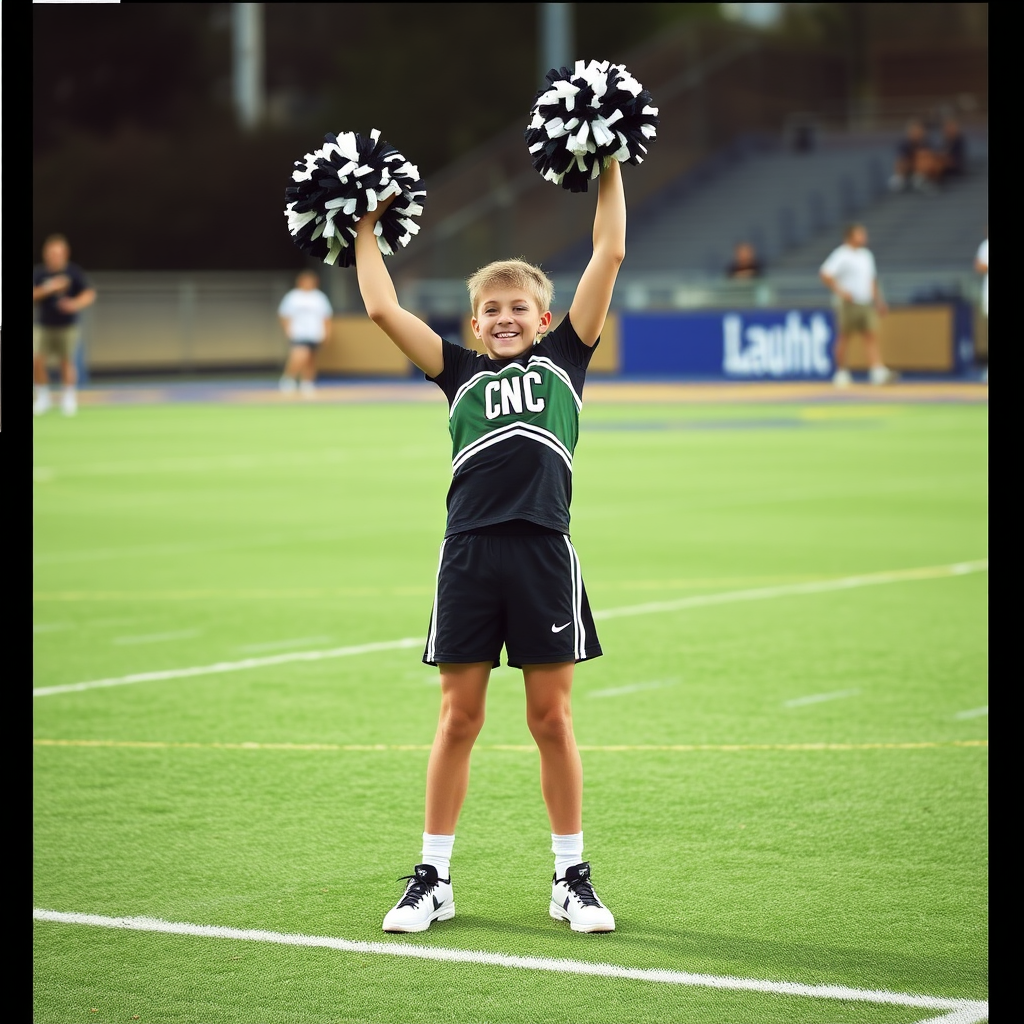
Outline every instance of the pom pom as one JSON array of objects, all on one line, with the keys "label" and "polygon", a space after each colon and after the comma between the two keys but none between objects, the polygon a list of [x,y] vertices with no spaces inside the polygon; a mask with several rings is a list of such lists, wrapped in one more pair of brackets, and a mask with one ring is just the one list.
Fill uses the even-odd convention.
[{"label": "pom pom", "polygon": [[426,191],[417,168],[392,146],[381,140],[379,130],[373,129],[368,137],[352,132],[325,135],[325,145],[295,162],[291,185],[285,189],[287,226],[294,242],[300,249],[330,265],[351,266],[355,263],[355,223],[388,197],[397,196],[375,225],[378,248],[386,256],[405,246],[421,228],[414,219],[422,214]]},{"label": "pom pom", "polygon": [[529,124],[524,134],[535,169],[545,178],[572,192],[587,192],[589,183],[613,160],[637,164],[643,161],[649,143],[654,141],[659,120],[651,96],[623,66],[605,61],[578,61],[572,69],[552,69],[546,76],[547,86],[536,94]]}]

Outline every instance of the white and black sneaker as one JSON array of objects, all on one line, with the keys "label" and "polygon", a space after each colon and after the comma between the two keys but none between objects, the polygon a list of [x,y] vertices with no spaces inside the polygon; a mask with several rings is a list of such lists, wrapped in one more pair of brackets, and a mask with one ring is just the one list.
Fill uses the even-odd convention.
[{"label": "white and black sneaker", "polygon": [[572,931],[589,933],[594,932],[611,932],[616,929],[613,915],[597,896],[590,881],[590,862],[584,862],[567,868],[564,878],[554,877],[549,912],[552,919],[569,921]]},{"label": "white and black sneaker", "polygon": [[432,922],[449,920],[455,916],[455,908],[451,879],[440,880],[436,868],[428,864],[415,865],[413,876],[403,876],[408,882],[403,898],[385,915],[382,931],[403,933],[426,931]]}]

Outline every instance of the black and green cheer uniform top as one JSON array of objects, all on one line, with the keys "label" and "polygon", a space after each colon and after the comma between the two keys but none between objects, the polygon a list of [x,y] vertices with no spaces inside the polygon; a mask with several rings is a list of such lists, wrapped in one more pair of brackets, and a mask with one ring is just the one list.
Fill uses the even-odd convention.
[{"label": "black and green cheer uniform top", "polygon": [[444,391],[449,403],[449,428],[453,443],[452,480],[447,499],[448,516],[445,537],[518,519],[568,535],[569,531],[573,454],[577,442],[584,378],[594,350],[579,339],[567,316],[531,348],[511,360],[496,360],[443,340],[443,371],[431,379]]}]

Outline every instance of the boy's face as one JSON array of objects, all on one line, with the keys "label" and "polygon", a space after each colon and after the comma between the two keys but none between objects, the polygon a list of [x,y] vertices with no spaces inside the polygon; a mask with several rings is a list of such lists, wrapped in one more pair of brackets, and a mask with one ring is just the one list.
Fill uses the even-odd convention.
[{"label": "boy's face", "polygon": [[548,311],[541,312],[535,299],[523,291],[499,288],[488,289],[478,306],[477,314],[472,320],[473,331],[478,340],[482,341],[490,356],[495,359],[508,359],[519,355],[532,347],[538,335],[547,329],[553,315]]}]

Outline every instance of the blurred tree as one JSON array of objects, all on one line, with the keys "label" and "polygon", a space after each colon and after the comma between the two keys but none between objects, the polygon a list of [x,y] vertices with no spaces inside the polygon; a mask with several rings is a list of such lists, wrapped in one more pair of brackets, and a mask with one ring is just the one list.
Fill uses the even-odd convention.
[{"label": "blurred tree", "polygon": [[218,79],[229,74],[230,42],[227,24],[219,29],[211,18],[213,4],[156,3],[112,5],[74,4],[34,4],[32,8],[33,88],[33,148],[36,153],[61,145],[69,136],[79,134],[108,134],[130,123],[154,132],[188,133],[198,118],[205,121],[221,112],[210,103]]},{"label": "blurred tree", "polygon": [[[283,191],[295,160],[320,143],[326,131],[379,129],[429,176],[526,115],[539,84],[536,66],[538,15],[536,3],[374,3],[273,3],[265,5],[267,122],[255,133],[240,133],[231,108],[230,4],[148,3],[144,4],[33,4],[33,246],[52,230],[69,234],[83,263],[95,269],[251,269],[301,266],[303,259],[284,231]],[[930,38],[987,33],[987,4],[788,4],[786,17],[776,31],[814,46],[847,52],[857,81],[867,81],[866,49],[879,34]],[[720,5],[711,3],[574,4],[576,49],[581,57],[618,60],[677,21],[720,18]]]},{"label": "blurred tree", "polygon": [[[988,47],[988,3],[796,3],[785,5],[784,16],[776,31],[780,34],[813,47],[843,53],[848,69],[854,117],[861,111],[870,111],[884,85],[878,59],[879,54],[887,52],[931,51],[941,61],[952,50]],[[960,73],[949,76],[951,81],[985,77],[986,72],[960,68]],[[935,74],[920,76],[922,80],[916,87],[918,95],[929,92],[924,79],[935,79]],[[916,68],[906,77],[912,80]]]},{"label": "blurred tree", "polygon": [[[325,131],[381,129],[427,176],[494,135],[517,117],[525,119],[536,88],[536,4],[274,3],[265,5],[267,121],[260,131],[240,133],[231,110],[230,4],[152,3],[113,5],[33,4],[34,250],[51,230],[68,233],[84,263],[94,269],[249,269],[300,266],[304,259],[283,230],[283,190],[295,159],[321,143]],[[594,4],[577,4],[576,21],[579,53],[619,59],[633,46],[680,18],[716,16],[717,4]]]}]

